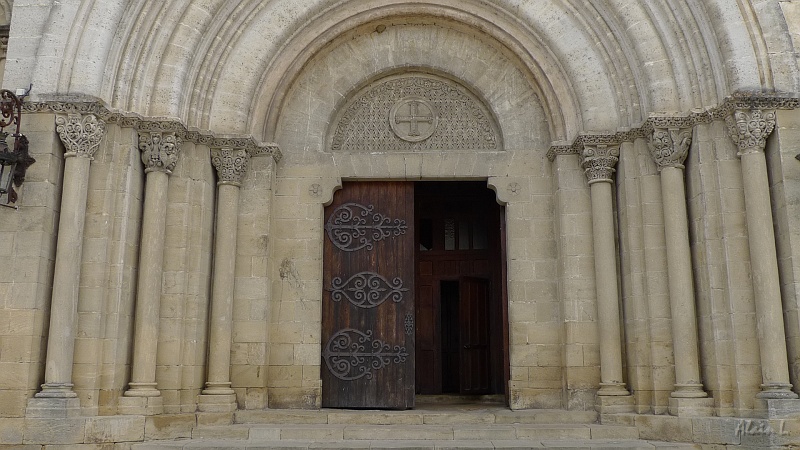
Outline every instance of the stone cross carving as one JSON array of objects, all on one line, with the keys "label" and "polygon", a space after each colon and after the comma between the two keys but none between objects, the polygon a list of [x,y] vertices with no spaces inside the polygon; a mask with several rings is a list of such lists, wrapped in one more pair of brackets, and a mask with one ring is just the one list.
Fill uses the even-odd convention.
[{"label": "stone cross carving", "polygon": [[654,128],[650,141],[650,151],[659,169],[660,170],[666,167],[675,167],[681,169],[685,168],[683,164],[687,156],[692,140],[692,128]]},{"label": "stone cross carving", "polygon": [[217,171],[218,177],[218,185],[225,184],[240,186],[242,180],[245,176],[250,156],[246,150],[242,149],[211,149],[211,160],[213,165]]},{"label": "stone cross carving", "polygon": [[141,157],[145,167],[145,173],[153,171],[160,171],[170,175],[174,169],[178,160],[181,142],[181,140],[175,133],[167,132],[140,132],[138,136],[139,142],[139,149],[142,153]]},{"label": "stone cross carving", "polygon": [[426,99],[415,97],[408,97],[397,102],[390,112],[390,124],[392,129],[399,138],[411,142],[417,142],[426,139],[432,135],[437,126],[438,118],[434,107]]},{"label": "stone cross carving", "polygon": [[601,144],[599,145],[585,145],[582,154],[582,167],[590,185],[596,182],[613,182],[613,174],[620,155],[620,148],[618,144]]},{"label": "stone cross carving", "polygon": [[773,130],[776,124],[776,114],[775,110],[771,110],[753,109],[749,110],[741,109],[735,109],[732,114],[726,117],[726,121],[730,135],[733,140],[737,145],[739,150],[738,155],[741,156],[745,154],[764,151],[766,144],[766,140]]},{"label": "stone cross carving", "polygon": [[105,134],[105,123],[92,114],[83,115],[79,114],[68,114],[56,116],[56,130],[62,142],[66,148],[65,157],[78,156],[92,158]]}]

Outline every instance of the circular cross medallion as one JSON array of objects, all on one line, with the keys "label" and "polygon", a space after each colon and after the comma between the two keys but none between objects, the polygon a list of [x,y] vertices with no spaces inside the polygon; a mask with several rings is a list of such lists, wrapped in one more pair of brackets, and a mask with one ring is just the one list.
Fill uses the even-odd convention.
[{"label": "circular cross medallion", "polygon": [[389,118],[391,127],[394,133],[401,139],[411,142],[419,142],[429,138],[435,131],[438,125],[438,113],[432,104],[427,100],[423,98],[414,96],[409,96],[398,101],[391,109]]}]

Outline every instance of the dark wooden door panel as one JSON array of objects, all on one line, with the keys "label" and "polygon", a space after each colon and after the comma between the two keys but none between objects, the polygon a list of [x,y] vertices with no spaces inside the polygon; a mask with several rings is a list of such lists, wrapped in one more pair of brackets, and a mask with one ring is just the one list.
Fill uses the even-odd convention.
[{"label": "dark wooden door panel", "polygon": [[325,225],[322,328],[322,402],[324,407],[339,408],[374,408],[403,409],[413,407],[414,401],[415,352],[414,281],[414,206],[413,183],[399,182],[345,183],[325,212]]},{"label": "dark wooden door panel", "polygon": [[489,304],[490,292],[488,279],[469,277],[463,277],[460,281],[459,290],[460,300],[459,304],[460,352],[460,390],[462,394],[481,394],[490,392],[490,364],[489,351],[490,347],[489,334]]}]

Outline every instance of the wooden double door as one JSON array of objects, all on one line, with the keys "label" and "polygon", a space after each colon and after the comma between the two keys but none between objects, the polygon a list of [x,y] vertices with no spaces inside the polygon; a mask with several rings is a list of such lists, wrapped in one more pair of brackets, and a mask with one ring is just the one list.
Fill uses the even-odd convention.
[{"label": "wooden double door", "polygon": [[464,394],[504,393],[507,377],[507,313],[503,305],[505,277],[502,261],[502,210],[484,183],[346,182],[325,211],[325,225],[322,330],[322,407],[407,409],[413,407],[415,394],[459,393]]}]

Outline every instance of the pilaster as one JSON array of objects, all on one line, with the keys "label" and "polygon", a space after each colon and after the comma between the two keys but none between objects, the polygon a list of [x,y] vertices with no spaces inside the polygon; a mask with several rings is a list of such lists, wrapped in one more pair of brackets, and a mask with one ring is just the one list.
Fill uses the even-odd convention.
[{"label": "pilaster", "polygon": [[28,404],[28,415],[34,417],[68,417],[78,415],[80,406],[77,396],[73,389],[72,374],[75,343],[77,312],[84,226],[87,203],[89,170],[92,158],[105,134],[105,123],[92,114],[67,114],[56,116],[56,130],[66,150],[61,204],[52,297],[44,383],[42,388]]}]

